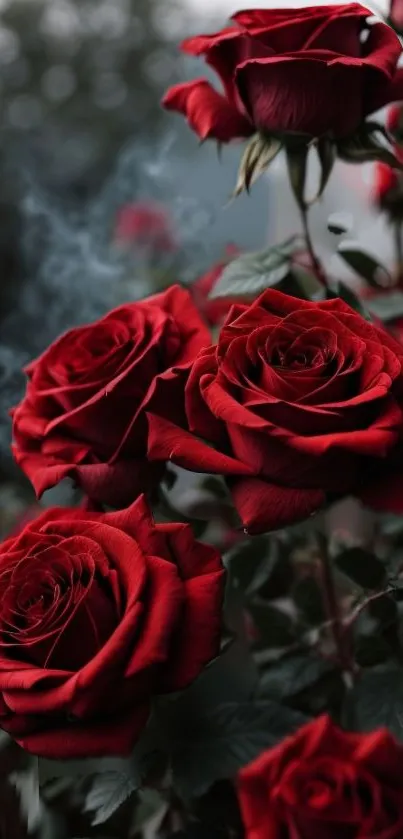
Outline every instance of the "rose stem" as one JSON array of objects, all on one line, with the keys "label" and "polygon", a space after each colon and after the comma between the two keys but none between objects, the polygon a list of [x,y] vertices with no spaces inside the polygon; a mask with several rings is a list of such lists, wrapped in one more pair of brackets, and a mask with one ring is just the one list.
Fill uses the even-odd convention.
[{"label": "rose stem", "polygon": [[308,207],[304,202],[298,201],[298,205],[300,210],[303,231],[307,249],[316,275],[319,281],[323,287],[327,288],[327,278],[321,262],[315,252],[309,227],[308,218]]},{"label": "rose stem", "polygon": [[319,537],[319,553],[321,572],[322,589],[331,629],[340,664],[346,676],[346,681],[350,686],[352,682],[352,676],[355,671],[354,663],[351,658],[350,649],[349,637],[346,636],[334,579],[332,566],[325,539]]},{"label": "rose stem", "polygon": [[397,284],[401,283],[403,279],[403,245],[402,230],[402,226],[400,221],[395,221],[393,228],[395,249],[396,267],[396,280]]},{"label": "rose stem", "polygon": [[350,629],[361,614],[370,604],[394,592],[395,590],[393,586],[388,586],[387,588],[380,591],[374,593],[365,598],[362,602],[357,605],[348,617],[344,622],[344,631]]}]

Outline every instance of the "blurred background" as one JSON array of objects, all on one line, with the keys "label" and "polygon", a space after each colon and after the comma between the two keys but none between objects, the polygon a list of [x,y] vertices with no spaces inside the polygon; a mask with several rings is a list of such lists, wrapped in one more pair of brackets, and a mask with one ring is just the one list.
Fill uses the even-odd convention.
[{"label": "blurred background", "polygon": [[[213,143],[201,147],[182,119],[160,109],[160,97],[170,84],[206,73],[202,65],[181,55],[176,45],[185,35],[222,27],[228,15],[242,6],[309,5],[303,2],[237,2],[233,0],[0,0],[0,272],[0,530],[6,530],[10,519],[33,495],[11,459],[9,410],[25,390],[21,368],[63,330],[96,317],[124,300],[138,298],[174,280],[191,282],[221,257],[228,243],[252,250],[298,231],[299,225],[281,161],[255,186],[252,196],[229,201],[239,160],[239,147],[224,148],[221,161]],[[313,216],[313,231],[325,260],[333,261],[334,237],[327,231],[326,220],[331,212],[349,210],[354,215],[354,236],[388,258],[389,238],[370,205],[371,167],[337,167],[324,200]],[[387,3],[378,0],[377,8],[385,12]],[[341,275],[345,270],[341,263],[333,269]]]}]

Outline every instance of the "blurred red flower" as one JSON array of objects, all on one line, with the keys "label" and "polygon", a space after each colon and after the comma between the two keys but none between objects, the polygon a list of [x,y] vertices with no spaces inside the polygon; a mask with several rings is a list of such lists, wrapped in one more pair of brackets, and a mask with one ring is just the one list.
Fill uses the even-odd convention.
[{"label": "blurred red flower", "polygon": [[307,837],[314,839],[359,839],[370,838],[399,839],[403,833],[402,779],[401,768],[403,749],[385,728],[367,733],[354,733],[343,731],[334,724],[328,716],[321,716],[306,725],[273,748],[266,750],[240,772],[238,780],[238,793],[245,830],[245,839],[301,839]]},{"label": "blurred red flower", "polygon": [[177,249],[177,245],[168,215],[165,209],[159,205],[151,202],[136,202],[122,207],[118,213],[115,230],[115,239],[119,243],[151,248],[158,252],[172,252]]}]

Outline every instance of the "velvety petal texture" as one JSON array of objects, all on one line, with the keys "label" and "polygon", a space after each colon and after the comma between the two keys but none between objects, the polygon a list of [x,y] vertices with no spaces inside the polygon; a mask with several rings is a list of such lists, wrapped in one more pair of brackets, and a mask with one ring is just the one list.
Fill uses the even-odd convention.
[{"label": "velvety petal texture", "polygon": [[403,748],[385,729],[365,734],[354,734],[340,730],[327,716],[321,716],[275,747],[265,752],[240,772],[238,778],[238,795],[245,831],[245,839],[347,839],[399,839],[403,834],[403,780],[401,771]]},{"label": "velvety petal texture", "polygon": [[199,351],[210,342],[209,332],[192,301],[190,293],[178,286],[173,286],[166,291],[144,300],[122,306],[95,323],[69,331],[55,342],[37,359],[26,368],[28,383],[25,398],[13,411],[14,457],[31,481],[38,496],[65,478],[70,477],[93,499],[114,507],[124,506],[159,479],[162,468],[149,465],[146,460],[147,440],[146,406],[157,379],[173,366],[178,368],[189,363]]},{"label": "velvety petal texture", "polygon": [[251,533],[280,528],[307,517],[329,501],[350,494],[369,497],[375,507],[390,476],[394,476],[394,510],[403,510],[403,470],[397,468],[403,453],[403,347],[381,329],[369,323],[339,299],[315,302],[301,300],[274,290],[267,290],[252,304],[237,304],[232,307],[216,344],[201,351],[188,371],[175,374],[184,392],[184,422],[179,423],[166,407],[163,416],[158,409],[158,399],[149,401],[149,456],[157,461],[168,459],[189,470],[225,474],[244,525]]},{"label": "velvety petal texture", "polygon": [[218,92],[204,79],[176,86],[168,91],[163,101],[164,106],[183,114],[201,139],[213,138],[220,142],[249,136],[252,132],[299,132],[316,137],[323,136],[342,137],[353,133],[368,115],[389,103],[403,98],[403,74],[397,67],[401,46],[397,35],[384,23],[370,21],[372,12],[357,2],[339,5],[311,6],[300,8],[249,10],[235,14],[232,25],[217,33],[197,36],[183,42],[182,51],[195,56],[201,56],[217,74],[222,84],[222,92]]},{"label": "velvety petal texture", "polygon": [[130,507],[115,513],[99,513],[81,509],[55,508],[49,509],[0,546],[0,725],[25,749],[37,755],[56,759],[129,753],[147,721],[153,695],[184,689],[219,651],[224,574],[218,551],[195,541],[190,526],[181,524],[156,525],[142,496]]}]

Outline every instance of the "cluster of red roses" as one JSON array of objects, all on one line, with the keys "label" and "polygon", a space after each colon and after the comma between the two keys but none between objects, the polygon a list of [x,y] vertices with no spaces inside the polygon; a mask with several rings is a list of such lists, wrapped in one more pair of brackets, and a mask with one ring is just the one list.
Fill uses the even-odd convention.
[{"label": "cluster of red roses", "polygon": [[[195,540],[189,524],[155,524],[146,499],[159,483],[168,461],[194,472],[224,475],[246,532],[261,533],[300,521],[333,500],[352,494],[379,509],[403,511],[403,347],[383,330],[370,323],[338,298],[312,302],[269,289],[251,303],[234,301],[214,343],[196,297],[177,285],[160,294],[116,309],[96,323],[67,332],[27,367],[28,384],[25,397],[13,412],[14,456],[39,495],[65,478],[72,478],[88,498],[82,509],[49,509],[0,546],[0,723],[26,750],[47,757],[72,757],[129,752],[148,720],[153,696],[186,687],[219,651],[224,572],[218,551]],[[194,38],[184,44],[188,53],[203,54],[221,77],[226,95],[220,95],[204,80],[177,87],[166,96],[166,105],[183,111],[199,135],[225,141],[261,130],[347,136],[375,109],[403,95],[402,72],[395,68],[402,48],[392,30],[379,21],[366,31],[368,10],[357,4],[294,10],[247,11],[234,16],[235,24],[217,35]],[[402,749],[384,731],[366,736],[342,733],[324,716],[265,754],[239,774],[239,795],[248,839],[340,836],[344,828],[350,837],[397,839],[403,835]],[[209,314],[209,321],[221,319],[222,310]],[[204,281],[213,285],[216,273]]]},{"label": "cluster of red roses", "polygon": [[[400,505],[403,399],[403,347],[337,299],[313,304],[270,290],[252,304],[233,305],[215,346],[187,291],[175,286],[163,294],[115,310],[98,323],[68,332],[28,368],[29,382],[26,397],[14,412],[15,456],[39,492],[70,475],[94,500],[119,508],[160,477],[166,459],[198,471],[225,474],[244,525],[255,532],[275,528],[312,513],[328,499],[354,491],[384,506]],[[143,496],[126,510],[106,513],[67,509],[46,512],[0,548],[0,692],[0,723],[27,749],[46,756],[82,756],[129,751],[147,721],[152,696],[185,687],[219,650],[223,573],[218,552],[195,541],[187,524],[154,525]],[[357,789],[343,820],[383,825],[386,818],[371,772],[379,769],[379,752],[400,754],[390,738],[343,735],[323,721],[298,734],[297,741],[284,744],[241,775],[240,784],[245,820],[252,837],[266,835],[268,812],[275,825],[284,819],[292,836],[293,813],[302,809],[308,823],[330,809],[335,819],[339,808],[337,790],[346,784]],[[385,793],[387,806],[401,827],[400,790],[393,776]],[[264,811],[255,803],[264,793]],[[373,810],[365,811],[367,793]]]},{"label": "cluster of red roses", "polygon": [[352,493],[378,508],[402,510],[403,347],[396,341],[337,299],[311,303],[270,289],[251,304],[234,304],[215,345],[187,290],[174,286],[158,296],[120,307],[95,324],[69,331],[27,368],[29,382],[25,398],[13,413],[15,457],[39,494],[70,476],[94,502],[121,508],[158,481],[168,461],[192,471],[225,475],[244,528],[253,533],[276,529],[309,516],[330,500]]}]

